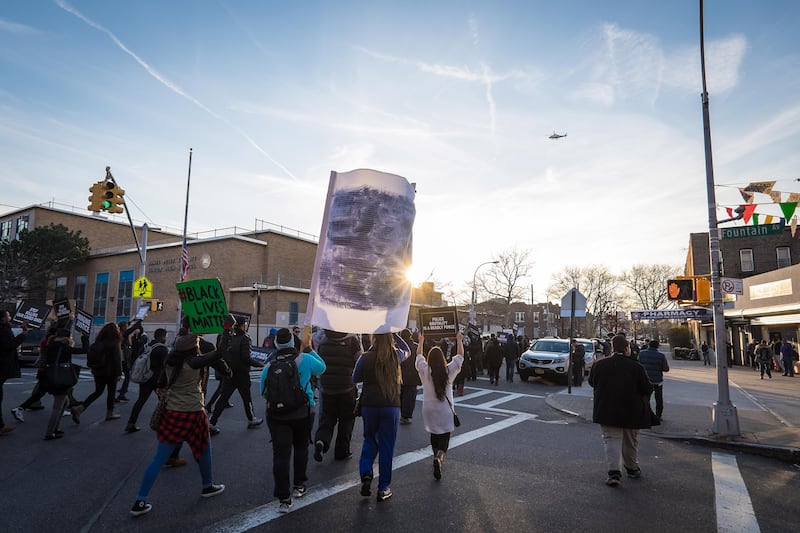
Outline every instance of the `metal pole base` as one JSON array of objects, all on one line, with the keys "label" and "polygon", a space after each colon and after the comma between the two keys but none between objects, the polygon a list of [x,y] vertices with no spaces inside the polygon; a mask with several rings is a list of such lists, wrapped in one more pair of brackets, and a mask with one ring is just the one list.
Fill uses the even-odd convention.
[{"label": "metal pole base", "polygon": [[718,402],[714,402],[712,409],[712,433],[719,436],[740,436],[740,430],[737,409],[732,403],[722,404]]}]

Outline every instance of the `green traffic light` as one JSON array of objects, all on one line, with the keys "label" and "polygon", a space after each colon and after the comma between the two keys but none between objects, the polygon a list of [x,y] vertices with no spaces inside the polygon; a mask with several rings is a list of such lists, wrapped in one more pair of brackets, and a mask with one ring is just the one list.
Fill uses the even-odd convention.
[{"label": "green traffic light", "polygon": [[103,209],[105,210],[109,209],[113,205],[111,201],[107,200],[104,200],[102,204]]}]

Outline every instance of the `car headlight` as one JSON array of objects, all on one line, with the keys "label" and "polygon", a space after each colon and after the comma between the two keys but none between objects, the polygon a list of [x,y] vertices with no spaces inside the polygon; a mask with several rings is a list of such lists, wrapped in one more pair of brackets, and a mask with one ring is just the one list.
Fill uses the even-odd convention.
[{"label": "car headlight", "polygon": [[565,363],[567,360],[567,358],[565,357],[554,358],[554,363],[561,364],[561,363]]}]

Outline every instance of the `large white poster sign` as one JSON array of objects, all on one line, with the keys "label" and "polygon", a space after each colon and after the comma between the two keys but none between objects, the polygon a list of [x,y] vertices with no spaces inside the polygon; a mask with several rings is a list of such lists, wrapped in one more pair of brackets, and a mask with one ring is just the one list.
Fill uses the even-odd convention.
[{"label": "large white poster sign", "polygon": [[360,169],[344,173],[332,172],[312,283],[310,306],[310,324],[337,331],[355,333],[380,333],[401,331],[407,325],[411,294],[411,284],[406,275],[412,259],[412,232],[415,215],[414,188],[404,177],[367,169]]}]

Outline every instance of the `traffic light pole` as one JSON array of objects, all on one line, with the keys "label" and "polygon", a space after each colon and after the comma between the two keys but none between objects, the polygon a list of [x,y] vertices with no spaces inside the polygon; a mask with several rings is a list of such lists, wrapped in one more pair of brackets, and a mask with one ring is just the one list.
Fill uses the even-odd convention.
[{"label": "traffic light pole", "polygon": [[702,111],[703,115],[706,179],[708,202],[709,237],[714,333],[718,386],[718,400],[712,406],[712,430],[714,434],[722,436],[738,436],[740,432],[737,410],[730,400],[727,353],[725,348],[727,339],[724,322],[724,312],[720,282],[721,259],[718,224],[717,220],[710,127],[709,101],[706,82],[704,47],[704,33],[703,0],[700,0],[700,44],[702,79]]}]

